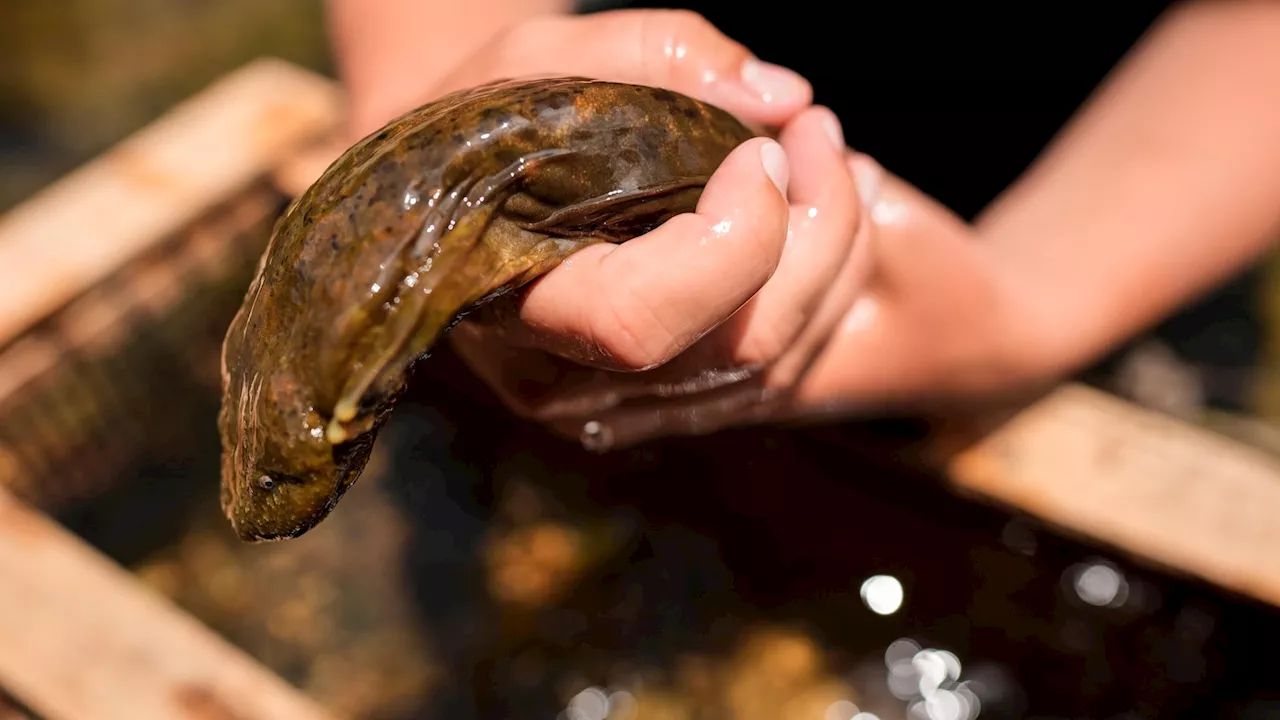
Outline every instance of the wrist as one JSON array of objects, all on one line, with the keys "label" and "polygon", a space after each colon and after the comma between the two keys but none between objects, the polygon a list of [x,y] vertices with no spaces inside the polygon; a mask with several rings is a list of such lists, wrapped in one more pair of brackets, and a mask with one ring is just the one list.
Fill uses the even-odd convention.
[{"label": "wrist", "polygon": [[986,259],[979,251],[955,300],[922,312],[906,306],[902,299],[872,291],[853,307],[795,389],[795,393],[780,415],[790,419],[818,419],[920,410],[928,406],[1017,396],[1046,385],[1066,370],[1050,310],[1035,294],[1034,285],[1005,270],[997,258]]},{"label": "wrist", "polygon": [[995,296],[991,365],[1019,386],[1041,386],[1067,377],[1106,352],[1111,345],[1121,339],[1106,313],[1097,312],[1105,304],[1097,294],[1102,288],[1083,286],[1021,253],[1011,251],[999,243],[984,243],[983,251],[988,256]]},{"label": "wrist", "polygon": [[1071,371],[1075,358],[1066,346],[1072,335],[1062,322],[1070,315],[1061,311],[1054,294],[1044,284],[1045,279],[1026,273],[999,253],[998,249],[983,245],[981,239],[975,238],[975,258],[971,268],[977,279],[969,285],[970,299],[957,301],[955,314],[942,314],[920,340],[927,345],[919,350],[924,357],[917,388],[908,388],[907,395],[923,401],[952,402],[1017,396],[1051,383]]}]

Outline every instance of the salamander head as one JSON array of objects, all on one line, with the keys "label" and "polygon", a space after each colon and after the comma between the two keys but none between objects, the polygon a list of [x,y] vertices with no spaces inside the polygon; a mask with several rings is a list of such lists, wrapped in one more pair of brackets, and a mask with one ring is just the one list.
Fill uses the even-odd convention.
[{"label": "salamander head", "polygon": [[325,519],[362,472],[372,449],[375,433],[369,431],[335,447],[324,434],[326,421],[284,371],[271,376],[230,377],[218,423],[223,442],[221,499],[223,509],[237,535],[246,542],[260,542],[298,537]]}]

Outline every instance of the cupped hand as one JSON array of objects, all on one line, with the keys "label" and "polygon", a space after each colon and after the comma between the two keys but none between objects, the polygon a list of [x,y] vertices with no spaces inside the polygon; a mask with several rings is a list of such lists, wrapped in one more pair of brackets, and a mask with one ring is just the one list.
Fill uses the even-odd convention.
[{"label": "cupped hand", "polygon": [[825,334],[856,295],[858,279],[849,269],[858,215],[852,181],[843,160],[844,144],[837,120],[826,108],[812,108],[810,84],[791,71],[764,63],[695,14],[683,11],[625,10],[578,17],[549,16],[526,21],[502,31],[427,91],[405,88],[359,93],[388,107],[415,104],[443,94],[504,78],[575,75],[668,88],[719,106],[755,128],[784,128],[779,142],[759,137],[736,148],[710,180],[695,212],[676,217],[653,232],[620,246],[590,246],[528,288],[514,317],[484,322],[485,312],[453,329],[449,337],[461,356],[518,412],[544,420],[572,435],[593,424],[581,417],[641,398],[701,395],[724,388],[759,387],[756,415],[762,413],[772,390],[794,384]]},{"label": "cupped hand", "polygon": [[737,148],[710,179],[694,213],[678,216],[651,233],[621,245],[598,245],[582,250],[528,289],[514,318],[483,312],[452,330],[450,337],[457,352],[513,409],[600,450],[663,433],[699,433],[732,423],[766,419],[788,405],[790,396],[839,322],[858,296],[867,265],[863,223],[839,125],[830,110],[813,106],[785,126],[776,142],[759,137]]},{"label": "cupped hand", "polygon": [[[849,153],[839,162],[820,131],[828,125],[826,111],[819,107],[801,114],[780,137],[792,162],[788,215],[791,229],[781,260],[769,283],[728,321],[681,353],[661,315],[651,314],[655,327],[629,327],[623,337],[668,338],[648,351],[621,355],[634,367],[672,357],[659,367],[630,373],[587,368],[561,358],[584,356],[570,351],[553,355],[530,348],[555,348],[546,335],[510,321],[500,328],[467,322],[456,331],[456,348],[513,408],[597,449],[625,446],[666,435],[700,434],[749,423],[843,418],[903,410],[929,410],[956,401],[968,403],[1036,387],[1053,377],[1054,359],[1039,356],[1047,319],[1035,306],[1036,289],[954,213],[865,156]],[[581,286],[567,272],[558,277],[563,286],[534,289],[525,314],[567,323],[555,328],[568,337],[614,336],[590,324],[630,314],[599,315],[594,299],[608,293],[585,282],[594,269],[584,267]],[[709,223],[719,199],[708,187],[707,204],[698,210]],[[702,278],[709,297],[719,297],[714,278]],[[721,173],[737,172],[737,166],[726,163]],[[683,268],[683,257],[674,257],[673,268]],[[608,279],[627,284],[625,273]]]},{"label": "cupped hand", "polygon": [[697,13],[681,10],[634,9],[609,11],[582,16],[542,16],[503,30],[430,89],[437,96],[499,79],[573,75],[666,88],[718,106],[756,127],[779,127],[812,102],[812,89],[807,80],[790,70],[758,60],[747,48],[727,37]]},{"label": "cupped hand", "polygon": [[1053,318],[1040,307],[1035,278],[1023,273],[961,217],[863,154],[850,154],[849,163],[866,208],[869,273],[862,293],[836,326],[806,377],[798,384],[787,414],[800,418],[867,416],[892,412],[946,411],[976,403],[997,402],[1041,388],[1062,369],[1056,359],[1043,353]]},{"label": "cupped hand", "polygon": [[[348,135],[357,138],[370,133],[399,114],[448,93],[500,80],[573,75],[662,87],[720,106],[754,127],[778,127],[812,102],[812,86],[797,73],[756,59],[748,49],[724,35],[699,15],[685,10],[630,9],[584,15],[542,15],[493,31],[488,40],[464,57],[453,58],[450,69],[420,67],[421,85],[403,81],[415,74],[405,70],[424,61],[416,55],[380,54],[378,68],[345,73],[350,99]],[[436,34],[448,31],[437,27]]]},{"label": "cupped hand", "polygon": [[929,398],[988,392],[1036,378],[1036,368],[1019,349],[1019,331],[1034,332],[1013,299],[1030,296],[960,218],[867,158],[848,152],[835,116],[812,105],[809,84],[787,70],[762,63],[698,16],[684,11],[626,10],[579,17],[543,17],[503,30],[429,90],[394,87],[402,106],[502,78],[575,75],[664,87],[719,105],[755,127],[781,127],[777,142],[758,137],[735,150],[710,180],[697,209],[621,246],[595,245],[580,252],[528,288],[514,310],[490,307],[457,326],[449,336],[455,349],[513,410],[599,449],[628,445],[662,435],[704,433],[743,423],[871,412]]},{"label": "cupped hand", "polygon": [[721,106],[755,127],[781,126],[778,143],[760,137],[736,149],[709,182],[697,210],[623,245],[588,247],[527,289],[513,315],[483,311],[454,329],[449,338],[460,355],[515,411],[599,449],[628,445],[661,435],[701,433],[750,422],[871,412],[924,399],[986,392],[1034,376],[1015,340],[1022,329],[1010,275],[960,218],[864,156],[849,154],[834,115],[810,104],[810,86],[791,72],[762,63],[695,14],[679,11],[626,10],[579,17],[543,17],[500,32],[426,94],[428,98],[502,78],[574,75],[666,87]]}]

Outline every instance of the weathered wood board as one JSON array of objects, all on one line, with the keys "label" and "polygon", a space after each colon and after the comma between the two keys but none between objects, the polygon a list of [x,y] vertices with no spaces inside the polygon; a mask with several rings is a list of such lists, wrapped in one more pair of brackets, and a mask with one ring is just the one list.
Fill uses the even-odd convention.
[{"label": "weathered wood board", "polygon": [[[27,331],[149,250],[183,233],[217,206],[260,211],[261,181],[309,143],[332,132],[339,116],[340,93],[326,78],[272,59],[245,67],[175,109],[112,150],[0,218],[0,346],[11,345]],[[0,686],[45,720],[306,720],[327,717],[316,703],[135,580],[129,573],[0,488]],[[32,367],[13,356],[0,383],[16,391]],[[198,241],[217,225],[197,228]]]},{"label": "weathered wood board", "polygon": [[231,74],[104,154],[0,217],[0,344],[4,343],[146,249],[181,230],[203,212],[238,193],[296,153],[301,144],[332,131],[340,113],[338,88],[321,76],[280,61],[262,60]]},{"label": "weathered wood board", "polygon": [[45,720],[320,720],[326,716],[322,709],[265,668],[135,580],[133,576],[42,515],[25,508],[0,489],[0,684]]},{"label": "weathered wood board", "polygon": [[1280,606],[1280,464],[1272,454],[1143,408],[1080,384],[1061,387],[988,432],[960,442],[973,445],[937,460],[957,487],[1045,520],[1071,532],[1108,543],[1135,556],[1211,582],[1229,590]]}]

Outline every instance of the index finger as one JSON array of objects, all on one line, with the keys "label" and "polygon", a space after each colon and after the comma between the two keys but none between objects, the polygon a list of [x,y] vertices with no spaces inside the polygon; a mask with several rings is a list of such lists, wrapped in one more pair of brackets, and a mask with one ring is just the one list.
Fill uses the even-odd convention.
[{"label": "index finger", "polygon": [[787,69],[758,60],[748,49],[722,33],[703,17],[688,10],[622,9],[581,16],[546,16],[514,26],[489,46],[490,58],[479,67],[465,65],[435,90],[442,94],[517,71],[520,76],[580,75],[603,80],[661,87],[716,105],[750,125],[778,127],[812,103],[812,88],[806,79]]}]

